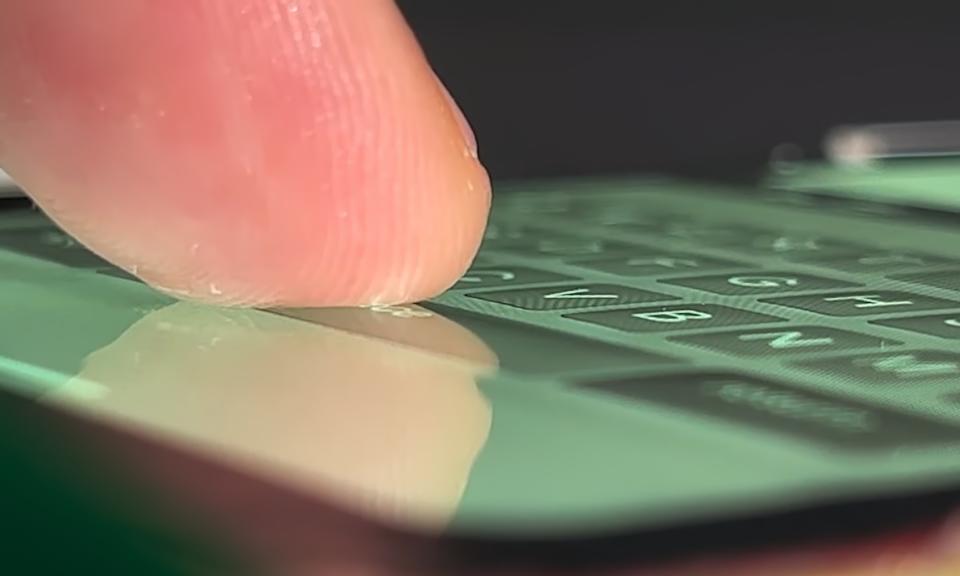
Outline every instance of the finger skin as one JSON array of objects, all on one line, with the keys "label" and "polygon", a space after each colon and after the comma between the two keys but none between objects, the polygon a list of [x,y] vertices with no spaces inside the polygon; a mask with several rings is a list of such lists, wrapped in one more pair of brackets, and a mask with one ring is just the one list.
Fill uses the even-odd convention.
[{"label": "finger skin", "polygon": [[388,0],[5,0],[0,7],[0,163],[53,219],[93,250],[162,290],[182,297],[238,306],[313,306],[399,303],[420,300],[446,289],[465,270],[479,243],[489,207],[490,185],[462,116],[434,75],[398,9]]}]

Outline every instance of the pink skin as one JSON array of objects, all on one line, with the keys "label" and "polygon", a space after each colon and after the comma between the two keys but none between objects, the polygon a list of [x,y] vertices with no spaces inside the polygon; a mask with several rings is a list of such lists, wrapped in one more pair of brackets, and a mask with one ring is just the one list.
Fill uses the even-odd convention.
[{"label": "pink skin", "polygon": [[331,306],[416,301],[443,291],[466,269],[479,244],[489,205],[490,185],[466,122],[432,72],[402,16],[389,0],[7,0],[0,3],[0,165],[14,176],[48,214],[90,248],[163,290],[182,297],[238,306]]}]

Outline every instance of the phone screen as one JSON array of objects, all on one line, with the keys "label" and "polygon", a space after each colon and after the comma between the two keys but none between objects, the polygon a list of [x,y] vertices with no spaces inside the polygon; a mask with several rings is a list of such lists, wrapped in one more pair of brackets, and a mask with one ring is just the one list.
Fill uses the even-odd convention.
[{"label": "phone screen", "polygon": [[468,537],[558,539],[709,524],[857,501],[952,489],[960,478],[960,359],[951,344],[960,326],[960,300],[952,296],[954,230],[833,206],[830,212],[700,184],[625,182],[552,185],[550,194],[529,190],[500,196],[481,254],[470,271],[447,293],[423,305],[325,310],[231,310],[173,301],[85,251],[33,211],[0,213],[0,377],[9,389],[36,402],[189,453],[262,481],[403,529]]}]

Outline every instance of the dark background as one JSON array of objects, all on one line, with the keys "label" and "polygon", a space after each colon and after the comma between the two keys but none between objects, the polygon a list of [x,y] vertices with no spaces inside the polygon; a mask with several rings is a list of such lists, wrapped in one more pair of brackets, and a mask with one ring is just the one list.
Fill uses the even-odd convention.
[{"label": "dark background", "polygon": [[655,171],[704,173],[753,171],[766,165],[773,146],[790,141],[815,156],[826,129],[842,123],[960,118],[960,28],[952,15],[923,9],[923,3],[884,7],[856,2],[836,2],[840,7],[798,2],[635,2],[600,0],[577,2],[537,0],[398,0],[431,60],[468,115],[479,137],[481,156],[495,178],[505,178]]}]

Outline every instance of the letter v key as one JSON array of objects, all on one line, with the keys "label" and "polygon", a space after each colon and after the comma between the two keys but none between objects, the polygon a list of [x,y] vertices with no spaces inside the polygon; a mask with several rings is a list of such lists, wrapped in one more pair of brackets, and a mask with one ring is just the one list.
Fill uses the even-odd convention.
[{"label": "letter v key", "polygon": [[604,294],[606,293],[591,294],[589,286],[582,288],[571,289],[544,295],[543,298],[548,300],[571,299],[618,299],[621,297],[616,294]]},{"label": "letter v key", "polygon": [[676,300],[680,299],[675,296],[637,289],[632,287],[597,283],[599,284],[561,285],[547,286],[536,288],[525,288],[510,290],[497,290],[468,294],[469,297],[507,305],[529,310],[545,311],[550,310],[568,310],[580,308],[595,308],[622,305]]}]

